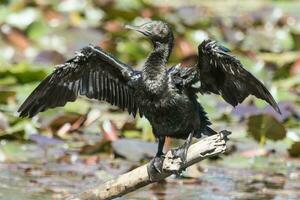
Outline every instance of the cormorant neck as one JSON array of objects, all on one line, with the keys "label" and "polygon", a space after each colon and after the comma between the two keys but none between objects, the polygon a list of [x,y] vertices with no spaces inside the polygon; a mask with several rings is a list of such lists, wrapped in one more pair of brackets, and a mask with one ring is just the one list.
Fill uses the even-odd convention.
[{"label": "cormorant neck", "polygon": [[150,75],[150,74],[155,76],[161,73],[164,73],[166,69],[165,67],[167,63],[172,50],[173,44],[173,36],[169,38],[168,42],[153,42],[154,48],[154,49],[148,57],[144,67],[144,72]]},{"label": "cormorant neck", "polygon": [[161,94],[166,91],[166,90],[168,86],[167,82],[166,65],[172,50],[173,42],[173,40],[169,41],[171,42],[165,43],[155,42],[154,45],[154,50],[149,56],[144,66],[143,71],[143,80],[145,87],[145,88],[149,93],[158,95]]}]

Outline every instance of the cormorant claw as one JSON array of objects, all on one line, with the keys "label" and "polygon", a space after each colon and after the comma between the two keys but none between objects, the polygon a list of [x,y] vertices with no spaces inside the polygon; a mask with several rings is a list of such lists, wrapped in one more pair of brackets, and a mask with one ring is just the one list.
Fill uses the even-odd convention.
[{"label": "cormorant claw", "polygon": [[165,156],[163,155],[159,157],[157,156],[153,158],[147,168],[148,174],[149,177],[151,181],[156,181],[161,179],[159,178],[161,175],[162,171],[163,163]]},{"label": "cormorant claw", "polygon": [[180,166],[181,166],[177,172],[176,170],[176,174],[179,175],[180,175],[183,170],[185,170],[181,167],[186,164],[187,160],[187,155],[188,149],[190,145],[187,143],[183,143],[185,144],[180,147],[175,149],[173,149],[171,150],[173,158],[174,159],[175,159],[179,158],[180,160]]}]

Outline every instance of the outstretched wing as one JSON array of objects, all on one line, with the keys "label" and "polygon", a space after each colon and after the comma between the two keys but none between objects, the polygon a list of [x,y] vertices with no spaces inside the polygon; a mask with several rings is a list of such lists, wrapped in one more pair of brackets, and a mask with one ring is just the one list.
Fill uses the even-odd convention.
[{"label": "outstretched wing", "polygon": [[214,41],[206,40],[200,44],[198,48],[199,57],[197,66],[200,73],[201,87],[202,92],[211,92],[216,94],[220,94],[224,99],[226,101],[233,106],[235,106],[239,103],[242,103],[245,98],[251,94],[257,97],[266,101],[280,114],[280,109],[270,93],[267,89],[262,83],[243,67],[240,61],[233,56],[229,54],[229,49],[218,44]]},{"label": "outstretched wing", "polygon": [[173,80],[177,86],[185,88],[192,89],[196,92],[207,93],[214,93],[222,96],[224,100],[233,106],[243,102],[245,98],[249,96],[250,94],[266,101],[279,113],[281,113],[279,107],[266,87],[262,83],[243,67],[240,61],[233,56],[229,54],[230,50],[223,46],[219,45],[214,41],[210,40],[204,40],[198,47],[198,61],[197,65],[189,68],[175,67],[170,70],[173,74]]},{"label": "outstretched wing", "polygon": [[101,100],[104,100],[123,109],[127,109],[129,113],[135,115],[137,111],[137,106],[133,96],[133,89],[128,83],[138,76],[138,73],[129,66],[119,61],[111,55],[105,52],[99,47],[91,46],[91,45],[82,49],[71,59],[62,64],[57,66],[55,70],[49,76],[45,78],[29,96],[21,106],[18,111],[21,117],[32,116],[47,109],[65,105],[68,102],[75,101],[78,95],[84,95],[89,98]]}]

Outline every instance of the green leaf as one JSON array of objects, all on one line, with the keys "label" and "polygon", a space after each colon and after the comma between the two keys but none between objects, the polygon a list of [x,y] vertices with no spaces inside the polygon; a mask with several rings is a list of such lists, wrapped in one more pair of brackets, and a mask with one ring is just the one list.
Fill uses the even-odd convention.
[{"label": "green leaf", "polygon": [[13,76],[7,76],[7,77],[0,79],[0,85],[11,85],[16,84],[17,81],[15,77]]},{"label": "green leaf", "polygon": [[142,136],[140,135],[142,135],[140,131],[134,130],[125,130],[123,133],[123,135],[127,138],[138,138]]},{"label": "green leaf", "polygon": [[133,10],[137,10],[142,8],[142,1],[136,0],[117,0],[116,3],[115,8],[121,10],[129,11]]},{"label": "green leaf", "polygon": [[27,28],[26,32],[30,39],[36,39],[46,34],[49,30],[49,28],[45,22],[41,21],[36,21],[32,23],[27,27]]},{"label": "green leaf", "polygon": [[26,126],[27,124],[28,126],[28,121],[26,120],[19,120],[19,121],[12,125],[8,129],[3,132],[0,133],[0,139],[10,138],[19,139],[23,139],[25,135],[26,131],[25,132]]},{"label": "green leaf", "polygon": [[86,114],[90,108],[90,103],[84,99],[82,98],[77,99],[75,102],[69,102],[64,106],[64,110],[67,112],[74,113],[82,114]]},{"label": "green leaf", "polygon": [[10,100],[8,99],[15,98],[16,94],[16,92],[8,88],[0,88],[0,103],[6,103]]},{"label": "green leaf", "polygon": [[248,134],[252,136],[255,140],[259,141],[263,144],[265,143],[265,139],[268,139],[276,141],[277,140],[281,140],[285,138],[286,136],[286,131],[284,126],[279,122],[273,116],[265,114],[260,114],[258,115],[250,116],[248,120],[248,125],[247,123],[248,129]]},{"label": "green leaf", "polygon": [[299,157],[300,155],[300,141],[293,143],[292,145],[288,150],[288,151],[290,155],[290,156],[295,157]]},{"label": "green leaf", "polygon": [[[147,49],[145,48],[149,47],[143,43],[138,42],[134,41],[129,41],[131,42],[122,42],[118,43],[117,48],[118,51],[121,52],[125,52],[124,54],[120,55],[122,59],[127,60],[134,60],[132,61],[140,60],[146,57],[147,53]],[[126,56],[128,57],[125,57]]]},{"label": "green leaf", "polygon": [[19,83],[25,83],[39,81],[45,78],[47,74],[45,71],[46,70],[31,67],[30,64],[26,63],[20,63],[12,68],[12,69],[8,71],[17,78]]},{"label": "green leaf", "polygon": [[17,81],[17,82],[22,84],[32,82],[39,81],[45,78],[47,74],[46,70],[38,67],[35,67],[25,62],[21,62],[16,65],[12,66],[1,67],[0,70],[0,79],[6,78],[9,77],[14,77]]}]

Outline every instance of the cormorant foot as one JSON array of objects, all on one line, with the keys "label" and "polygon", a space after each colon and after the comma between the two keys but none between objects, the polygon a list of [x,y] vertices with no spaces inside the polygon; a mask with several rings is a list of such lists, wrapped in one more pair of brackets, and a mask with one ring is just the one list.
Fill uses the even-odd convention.
[{"label": "cormorant foot", "polygon": [[223,130],[219,132],[225,136],[225,137],[231,134],[231,132],[226,130]]},{"label": "cormorant foot", "polygon": [[179,170],[175,173],[178,175],[180,175],[183,169],[182,168],[183,165],[186,164],[187,158],[187,152],[189,147],[190,146],[185,143],[184,145],[178,148],[174,149],[171,150],[173,157],[173,159],[178,159],[179,157],[180,161],[180,166],[181,166]]},{"label": "cormorant foot", "polygon": [[162,172],[163,163],[165,156],[163,155],[159,157],[157,156],[153,158],[147,168],[148,174],[151,181],[155,181],[159,180],[159,178]]},{"label": "cormorant foot", "polygon": [[187,153],[190,146],[190,143],[189,142],[185,142],[182,146],[175,149],[173,149],[171,150],[174,161],[176,159],[180,159],[179,161],[180,167],[176,172],[177,176],[178,174],[179,176],[184,169],[181,167],[186,164],[187,158]]},{"label": "cormorant foot", "polygon": [[156,172],[161,173],[162,173],[162,168],[164,157],[165,156],[160,156],[162,157],[154,157],[150,164]]}]

